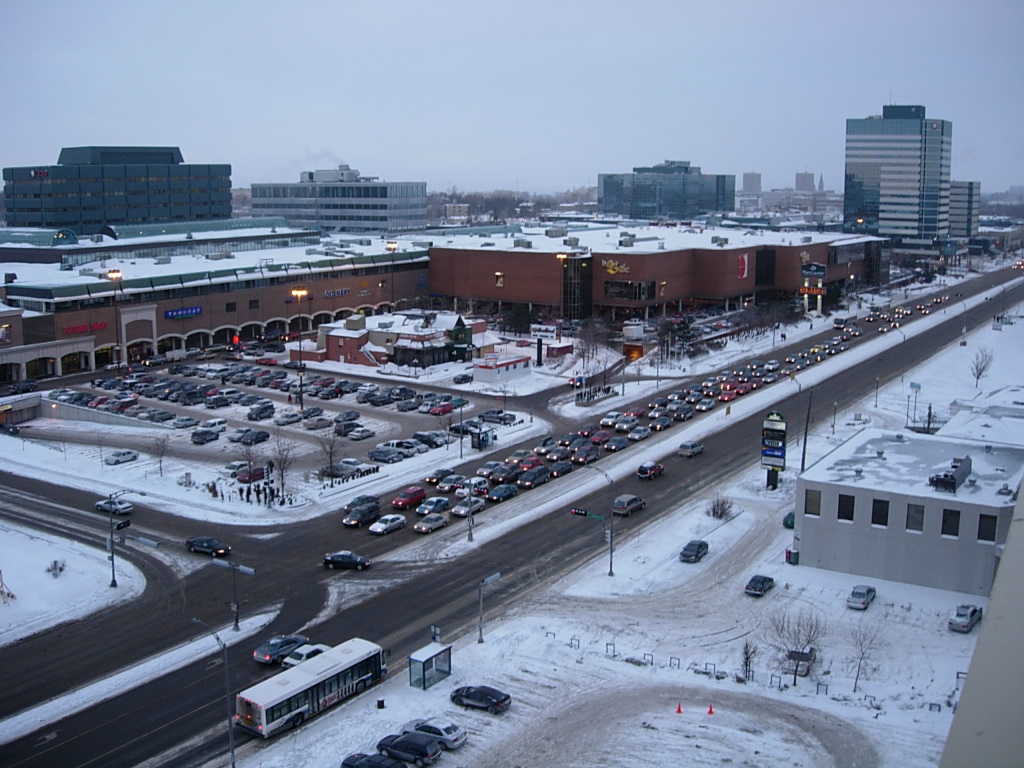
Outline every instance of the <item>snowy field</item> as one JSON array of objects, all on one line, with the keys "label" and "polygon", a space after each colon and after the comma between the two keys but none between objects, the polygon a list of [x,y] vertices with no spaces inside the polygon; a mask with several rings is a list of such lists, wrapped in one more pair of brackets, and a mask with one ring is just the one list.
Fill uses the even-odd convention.
[{"label": "snowy field", "polygon": [[[351,751],[373,751],[377,740],[414,716],[446,715],[466,725],[470,743],[442,761],[452,766],[662,766],[666,765],[929,766],[937,764],[958,692],[957,673],[967,671],[975,636],[948,633],[944,619],[956,602],[975,598],[913,586],[874,581],[880,596],[864,614],[845,610],[844,600],[856,577],[784,564],[783,553],[792,536],[778,522],[794,505],[795,477],[785,472],[777,492],[764,491],[764,471],[754,465],[728,489],[736,514],[724,524],[705,516],[708,498],[691,498],[656,524],[616,541],[614,577],[608,577],[607,548],[584,568],[500,617],[488,614],[483,645],[472,636],[453,639],[453,677],[425,692],[409,688],[404,669],[370,693],[267,744],[246,745],[239,753],[240,766],[334,767]],[[18,598],[0,606],[0,646],[141,591],[142,577],[119,557],[117,591],[109,588],[110,567],[104,553],[5,524],[0,527],[0,564],[6,585]],[[86,491],[88,503],[120,488],[147,488],[148,503],[205,524],[279,522],[282,510],[211,497],[200,485],[229,459],[185,467],[165,459],[162,478],[152,457],[111,468],[104,464],[96,447],[3,437],[6,469],[34,475],[40,469]],[[900,429],[905,423],[910,381],[920,382],[919,407],[943,408],[954,398],[967,398],[1024,380],[1020,322],[997,331],[984,327],[970,331],[967,345],[945,348],[928,364],[910,372],[855,407],[862,421],[840,412],[833,436],[830,423],[818,424],[807,445],[809,463],[864,426]],[[779,661],[762,636],[766,614],[787,606],[812,608],[828,618],[829,631],[812,674],[792,687],[792,676],[778,680]],[[866,339],[844,354],[733,403],[732,417],[723,408],[669,431],[668,443],[705,434],[742,415],[767,411],[773,401],[903,339],[892,333]],[[297,481],[296,503],[285,511],[294,520],[327,513],[354,494],[421,478],[428,469],[447,463],[438,449],[386,469],[387,474],[332,489],[310,480]],[[473,534],[476,544],[561,506],[557,481],[532,492],[500,526],[481,517]],[[446,698],[456,685],[490,683],[513,694],[513,707],[503,717],[458,710]],[[749,355],[772,358],[770,338],[730,346],[689,369],[642,370],[667,387],[673,378],[715,371]],[[574,405],[564,387],[553,390],[552,407],[585,422],[655,391],[656,381],[630,379],[621,394],[586,409]],[[855,695],[850,628],[860,621],[877,624],[886,646],[864,669]],[[471,546],[457,525],[402,549],[403,560],[424,553],[454,557]],[[73,693],[78,702],[99,699],[170,666],[165,658],[133,667],[111,682]],[[60,702],[2,723],[5,741],[31,731],[61,711]],[[668,445],[656,437],[629,449],[630,460],[609,473],[614,480],[631,473],[637,462],[666,454]],[[742,596],[742,585],[754,571],[776,577],[776,590],[760,601]],[[695,536],[709,540],[711,552],[699,565],[684,565],[676,558],[681,544]],[[212,638],[199,633],[195,643],[172,654],[175,664],[194,663],[214,649]],[[541,418],[527,418],[500,440],[504,445],[548,433]],[[272,615],[247,618],[240,633],[220,632],[225,641],[253,643]],[[744,639],[759,645],[752,682],[736,683]],[[982,347],[993,350],[993,364],[977,389],[969,371],[972,356]],[[207,565],[170,544],[157,552],[182,571]],[[517,394],[564,383],[572,367],[539,374]],[[573,488],[606,484],[602,472],[578,472]],[[919,317],[903,329],[908,337],[944,317]],[[54,559],[67,565],[56,580],[44,570]],[[190,470],[198,487],[181,487],[176,480]],[[96,469],[83,478],[83,462]]]}]

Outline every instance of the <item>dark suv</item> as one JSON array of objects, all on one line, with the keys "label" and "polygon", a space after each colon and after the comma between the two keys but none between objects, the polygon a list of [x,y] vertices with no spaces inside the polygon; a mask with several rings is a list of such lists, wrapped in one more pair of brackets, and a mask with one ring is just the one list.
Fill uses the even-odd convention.
[{"label": "dark suv", "polygon": [[438,742],[430,735],[414,731],[403,735],[389,735],[380,740],[377,745],[377,749],[380,754],[420,766],[432,764],[441,757],[441,748]]}]

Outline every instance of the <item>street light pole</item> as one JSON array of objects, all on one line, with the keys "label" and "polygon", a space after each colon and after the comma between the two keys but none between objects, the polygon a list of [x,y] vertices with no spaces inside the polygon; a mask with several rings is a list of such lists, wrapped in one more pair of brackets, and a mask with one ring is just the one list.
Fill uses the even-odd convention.
[{"label": "street light pole", "polygon": [[[111,575],[110,588],[117,588],[116,572],[115,565],[115,547],[114,536],[115,526],[113,518],[114,501],[129,493],[136,493],[145,497],[145,492],[130,490],[132,489],[123,489],[117,491],[111,492],[108,497],[109,546],[109,555],[111,563]],[[125,521],[124,527],[130,526],[130,521]],[[118,527],[123,527],[119,522]]]},{"label": "street light pole", "polygon": [[297,287],[291,290],[291,294],[299,305],[299,315],[298,319],[299,323],[298,344],[298,371],[299,387],[297,399],[299,411],[303,411],[303,392],[304,388],[303,383],[304,366],[302,360],[302,349],[303,345],[302,328],[301,303],[308,294],[308,290],[302,287]]},{"label": "street light pole", "polygon": [[225,681],[225,693],[228,717],[227,721],[230,757],[230,764],[232,768],[236,766],[233,724],[234,715],[232,704],[229,673],[229,667],[227,651],[227,647],[216,632],[205,622],[196,617],[192,617],[191,622],[202,625],[210,635],[211,634],[218,644],[223,654],[223,662]]},{"label": "street light pole", "polygon": [[234,615],[233,631],[239,631],[239,604],[237,596],[237,581],[236,576],[238,572],[248,575],[255,575],[255,569],[245,566],[228,562],[215,558],[211,561],[215,566],[227,568],[231,569],[232,575],[232,611]]},{"label": "street light pole", "polygon": [[121,320],[120,309],[117,305],[117,294],[116,289],[122,277],[122,272],[116,269],[108,271],[107,278],[114,282],[115,288],[115,292],[112,301],[115,313],[115,357],[114,361],[116,374],[120,379],[122,368],[121,363],[122,359],[121,344]]}]

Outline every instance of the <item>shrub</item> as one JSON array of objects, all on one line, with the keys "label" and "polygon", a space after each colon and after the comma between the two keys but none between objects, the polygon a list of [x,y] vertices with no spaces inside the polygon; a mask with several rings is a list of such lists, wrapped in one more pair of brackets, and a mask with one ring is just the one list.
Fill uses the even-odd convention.
[{"label": "shrub", "polygon": [[716,495],[714,499],[709,506],[706,512],[707,515],[717,520],[727,519],[731,516],[733,508],[733,502],[726,498]]},{"label": "shrub", "polygon": [[56,580],[66,568],[66,562],[62,560],[53,560],[50,565],[45,570],[52,575]]}]

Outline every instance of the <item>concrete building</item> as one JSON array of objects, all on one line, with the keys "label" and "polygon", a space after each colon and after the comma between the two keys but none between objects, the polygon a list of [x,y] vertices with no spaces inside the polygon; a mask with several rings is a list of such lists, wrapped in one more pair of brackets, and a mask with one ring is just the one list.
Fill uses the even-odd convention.
[{"label": "concrete building", "polygon": [[795,174],[795,183],[794,188],[796,192],[808,193],[812,193],[816,192],[814,174],[807,172],[799,172]]},{"label": "concrete building", "polygon": [[881,116],[847,120],[845,162],[844,231],[863,233],[888,237],[897,245],[921,245],[930,247],[936,238],[947,238],[949,231],[950,169],[952,141],[952,124],[947,120],[927,119],[924,106],[885,105]]},{"label": "concrete building", "polygon": [[231,217],[231,166],[227,164],[186,164],[178,147],[89,147],[62,148],[56,165],[3,168],[5,216],[8,227],[65,229],[79,236],[99,233],[104,227],[139,224],[227,219]]},{"label": "concrete building", "polygon": [[427,201],[426,182],[385,182],[376,177],[360,175],[358,171],[344,164],[335,169],[302,172],[298,183],[256,183],[251,185],[253,217],[284,217],[294,227],[327,232],[370,233],[393,233],[420,230],[427,228]]},{"label": "concrete building", "polygon": [[746,195],[757,195],[761,193],[762,189],[762,183],[761,174],[757,172],[745,172],[742,177],[742,193]]},{"label": "concrete building", "polygon": [[799,553],[800,565],[978,595],[989,595],[1002,556],[1024,470],[1024,447],[967,438],[865,429],[818,461],[799,476],[793,550]]},{"label": "concrete building", "polygon": [[950,186],[949,231],[950,237],[963,239],[976,237],[979,233],[981,194],[980,182],[970,182],[952,181]]},{"label": "concrete building", "polygon": [[669,220],[688,220],[706,213],[731,211],[735,209],[735,175],[702,174],[701,168],[684,161],[667,161],[650,167],[635,167],[632,173],[610,174],[598,174],[598,204],[603,213],[650,221]]}]

